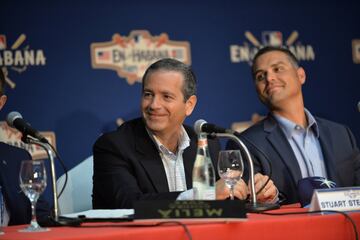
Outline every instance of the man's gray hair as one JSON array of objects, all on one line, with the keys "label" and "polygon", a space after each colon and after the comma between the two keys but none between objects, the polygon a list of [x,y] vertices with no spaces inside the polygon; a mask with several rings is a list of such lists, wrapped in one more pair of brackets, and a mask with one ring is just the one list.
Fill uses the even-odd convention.
[{"label": "man's gray hair", "polygon": [[148,76],[157,71],[173,71],[178,72],[182,74],[184,79],[183,87],[182,91],[184,96],[184,101],[187,101],[192,95],[196,95],[196,77],[190,66],[187,65],[175,59],[169,58],[166,58],[159,60],[149,66],[143,76],[142,81],[142,91],[144,88],[144,86]]}]

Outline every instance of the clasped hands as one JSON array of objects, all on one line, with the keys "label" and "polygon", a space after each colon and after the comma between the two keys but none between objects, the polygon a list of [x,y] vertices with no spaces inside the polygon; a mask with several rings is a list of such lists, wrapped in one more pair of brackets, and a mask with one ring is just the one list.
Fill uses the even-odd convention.
[{"label": "clasped hands", "polygon": [[[265,187],[257,195],[257,200],[260,202],[270,202],[274,201],[277,197],[278,191],[271,178],[267,183]],[[234,187],[234,197],[243,200],[247,198],[250,193],[250,185],[245,183],[243,179],[239,180]],[[224,180],[222,178],[216,182],[216,200],[223,200],[229,198],[230,194],[230,189],[226,185]],[[262,188],[268,179],[268,176],[258,173],[254,175],[255,189],[256,193]]]}]

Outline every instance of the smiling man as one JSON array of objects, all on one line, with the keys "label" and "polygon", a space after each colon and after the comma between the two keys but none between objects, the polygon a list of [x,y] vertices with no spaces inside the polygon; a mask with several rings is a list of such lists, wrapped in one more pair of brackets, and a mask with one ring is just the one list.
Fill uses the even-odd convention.
[{"label": "smiling man", "polygon": [[[116,131],[104,134],[97,140],[94,146],[93,209],[133,208],[133,201],[139,200],[174,199],[190,200],[192,196],[192,170],[196,156],[197,144],[197,136],[191,127],[183,125],[185,118],[191,114],[195,107],[197,101],[196,92],[196,78],[190,67],[174,59],[163,59],[154,63],[148,68],[143,77],[141,105],[142,117],[123,123]],[[223,180],[218,180],[216,184],[216,198],[223,199],[229,197],[229,190],[225,185]],[[220,146],[218,141],[209,139],[209,150],[215,167]],[[235,197],[245,199],[248,191],[245,183],[241,179],[235,187]]]},{"label": "smiling man", "polygon": [[348,127],[320,118],[314,117],[304,106],[302,91],[302,86],[305,82],[306,78],[305,70],[299,66],[297,59],[288,49],[277,47],[266,47],[259,50],[253,61],[252,72],[257,93],[259,98],[268,108],[270,112],[266,118],[244,132],[240,136],[248,146],[255,159],[256,171],[266,174],[270,174],[272,169],[272,179],[282,196],[285,203],[292,203],[300,201],[297,192],[297,184],[300,179],[315,176],[324,177],[336,182],[338,187],[360,185],[360,154],[353,135]]}]

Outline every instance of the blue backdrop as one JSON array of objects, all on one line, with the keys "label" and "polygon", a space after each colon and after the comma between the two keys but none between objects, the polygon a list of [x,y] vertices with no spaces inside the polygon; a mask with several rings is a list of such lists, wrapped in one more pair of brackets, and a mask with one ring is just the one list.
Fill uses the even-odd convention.
[{"label": "blue backdrop", "polygon": [[[303,89],[306,107],[315,115],[349,125],[359,142],[360,138],[360,115],[356,106],[360,98],[360,46],[360,24],[360,1],[328,1],[324,2],[308,1],[178,1],[113,1],[28,1],[6,0],[1,2],[0,27],[0,64],[8,73],[8,79],[17,86],[7,90],[8,102],[0,114],[0,119],[4,119],[8,112],[16,110],[35,127],[42,131],[54,131],[56,138],[56,146],[69,169],[92,154],[92,145],[102,132],[115,129],[117,117],[126,120],[139,116],[141,83],[130,84],[114,70],[92,68],[90,44],[111,41],[114,33],[127,38],[133,30],[147,30],[153,37],[165,33],[171,41],[187,41],[190,46],[191,64],[198,78],[198,104],[195,111],[185,122],[192,125],[199,117],[228,128],[233,122],[249,120],[254,112],[264,115],[268,112],[257,98],[251,78],[248,58],[257,50],[257,44],[287,44],[296,51],[307,74],[307,79]],[[33,51],[33,58],[22,56],[25,50]],[[58,177],[63,171],[58,167]]]}]

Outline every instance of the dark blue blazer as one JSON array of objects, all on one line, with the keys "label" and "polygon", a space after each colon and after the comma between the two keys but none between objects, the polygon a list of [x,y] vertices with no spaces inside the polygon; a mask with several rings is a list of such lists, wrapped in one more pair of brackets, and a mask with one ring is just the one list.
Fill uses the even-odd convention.
[{"label": "dark blue blazer", "polygon": [[[31,158],[30,154],[25,150],[0,142],[0,184],[2,187],[3,194],[10,216],[9,225],[13,225],[26,224],[30,223],[31,217],[31,208],[29,199],[24,195],[19,185],[19,174],[21,162],[23,160],[30,160]],[[49,214],[49,207],[47,203],[41,197],[37,204],[37,216],[40,223],[47,218]]]},{"label": "dark blue blazer", "polygon": [[[168,184],[166,175],[160,155],[156,146],[147,133],[143,120],[139,118],[124,123],[115,131],[102,135],[96,142],[93,148],[94,158],[93,193],[93,209],[132,208],[134,200],[151,200],[164,199],[175,200],[180,192],[169,192]],[[196,155],[197,145],[197,135],[190,127],[183,125],[190,138],[190,146],[184,150],[183,157],[186,181],[188,189],[192,188],[192,171]],[[220,146],[219,141],[209,139],[209,150],[215,169]]]},{"label": "dark blue blazer", "polygon": [[[284,195],[285,199],[284,204],[299,202],[297,191],[297,183],[302,178],[300,168],[294,153],[286,137],[275,118],[270,113],[266,118],[243,132],[239,136],[248,147],[254,158],[254,162],[255,172],[260,172],[267,175],[270,174],[270,162],[272,172],[271,177],[280,192]],[[328,178],[336,182],[338,187],[351,186],[360,185],[360,154],[354,137],[349,128],[337,123],[332,122],[321,118],[316,118],[319,129],[319,139],[323,154]],[[233,144],[229,144],[228,148],[236,148]]]}]

